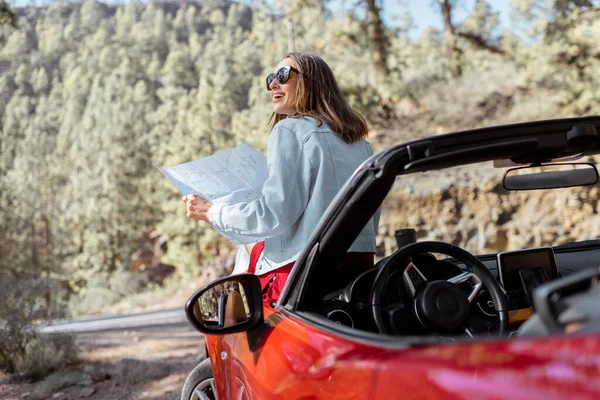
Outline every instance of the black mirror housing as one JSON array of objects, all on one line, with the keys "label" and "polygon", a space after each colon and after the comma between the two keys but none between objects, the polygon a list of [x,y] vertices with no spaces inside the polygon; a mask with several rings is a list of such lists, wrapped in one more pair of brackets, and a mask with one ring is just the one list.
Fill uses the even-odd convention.
[{"label": "black mirror housing", "polygon": [[242,274],[222,278],[212,282],[200,289],[191,296],[186,303],[185,309],[188,320],[199,332],[206,334],[222,334],[235,333],[250,330],[263,324],[264,320],[262,298],[262,292],[259,279],[253,274]]}]

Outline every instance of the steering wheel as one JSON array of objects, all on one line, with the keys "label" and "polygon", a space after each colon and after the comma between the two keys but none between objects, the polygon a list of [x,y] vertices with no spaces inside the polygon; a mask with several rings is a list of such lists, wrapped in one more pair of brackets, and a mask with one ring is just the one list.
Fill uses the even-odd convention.
[{"label": "steering wheel", "polygon": [[[502,289],[490,271],[473,255],[461,248],[447,243],[432,241],[424,241],[407,245],[398,250],[381,264],[373,284],[370,299],[370,305],[375,322],[380,333],[390,334],[384,322],[381,301],[387,286],[390,275],[395,271],[401,276],[405,287],[411,296],[410,300],[413,304],[414,313],[422,326],[433,333],[440,334],[463,332],[470,336],[474,336],[467,323],[470,313],[470,305],[484,285],[488,290],[497,314],[498,336],[506,334],[508,330],[508,308],[507,301]],[[447,280],[428,281],[411,259],[411,255],[430,252],[448,255],[466,264],[467,271]],[[457,285],[469,281],[473,286],[468,293]]]}]

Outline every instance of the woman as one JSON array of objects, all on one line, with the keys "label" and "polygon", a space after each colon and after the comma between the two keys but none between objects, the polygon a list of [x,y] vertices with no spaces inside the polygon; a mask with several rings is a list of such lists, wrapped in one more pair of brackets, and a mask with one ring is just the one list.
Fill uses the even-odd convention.
[{"label": "woman", "polygon": [[[259,276],[263,290],[265,303],[276,302],[291,269],[325,211],[339,190],[361,163],[374,153],[365,138],[368,132],[365,120],[347,104],[328,65],[318,56],[305,53],[290,53],[285,56],[272,74],[267,77],[267,88],[273,100],[273,112],[270,119],[271,133],[268,142],[267,160],[269,175],[262,189],[262,197],[249,203],[229,204],[213,204],[196,195],[188,195],[183,198],[187,208],[187,216],[194,219],[208,221],[223,230],[252,237],[266,237],[265,241],[255,245],[251,252],[248,272]],[[378,213],[365,227],[352,245],[341,266],[331,270],[338,280],[340,274],[349,275],[351,270],[359,270],[373,265],[375,248],[375,235],[379,217]]]}]

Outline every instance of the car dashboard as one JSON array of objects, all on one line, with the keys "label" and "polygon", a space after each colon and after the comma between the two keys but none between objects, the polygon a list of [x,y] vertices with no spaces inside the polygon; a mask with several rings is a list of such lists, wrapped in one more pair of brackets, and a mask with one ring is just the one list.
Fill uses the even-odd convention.
[{"label": "car dashboard", "polygon": [[[370,310],[370,298],[373,282],[377,273],[377,264],[375,268],[365,271],[355,278],[349,285],[326,296],[323,301],[325,315],[334,322],[358,329],[377,332]],[[550,276],[551,280],[571,275],[585,269],[598,267],[600,258],[600,241],[595,240],[554,247],[545,247],[525,249],[514,253],[519,254],[531,254],[549,251],[556,270],[556,276]],[[531,302],[524,289],[507,291],[502,284],[503,255],[512,253],[501,253],[476,256],[492,274],[503,288],[509,304],[510,335],[514,334],[520,325],[532,315]],[[408,300],[402,284],[402,277],[394,273],[390,275],[384,305],[389,323],[396,334],[412,334],[426,333],[415,331],[409,315],[409,307],[405,307]],[[429,281],[446,280],[466,271],[466,265],[450,257],[440,261],[430,254],[417,254],[412,256],[414,262]],[[475,327],[479,334],[495,335],[496,312],[489,294],[484,288],[471,305],[470,324]],[[520,269],[528,269],[524,264]]]}]

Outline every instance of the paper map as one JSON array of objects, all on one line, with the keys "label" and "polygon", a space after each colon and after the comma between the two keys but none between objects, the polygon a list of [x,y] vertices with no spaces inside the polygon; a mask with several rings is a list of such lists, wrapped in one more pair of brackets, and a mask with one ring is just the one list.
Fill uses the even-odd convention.
[{"label": "paper map", "polygon": [[[262,187],[268,176],[267,163],[265,157],[249,144],[245,143],[232,149],[218,153],[208,157],[170,167],[158,168],[180,192],[184,196],[190,194],[196,194],[209,201],[230,204],[253,201],[261,196]],[[251,237],[224,232],[212,225],[217,231],[234,245],[258,242],[265,238]]]}]

